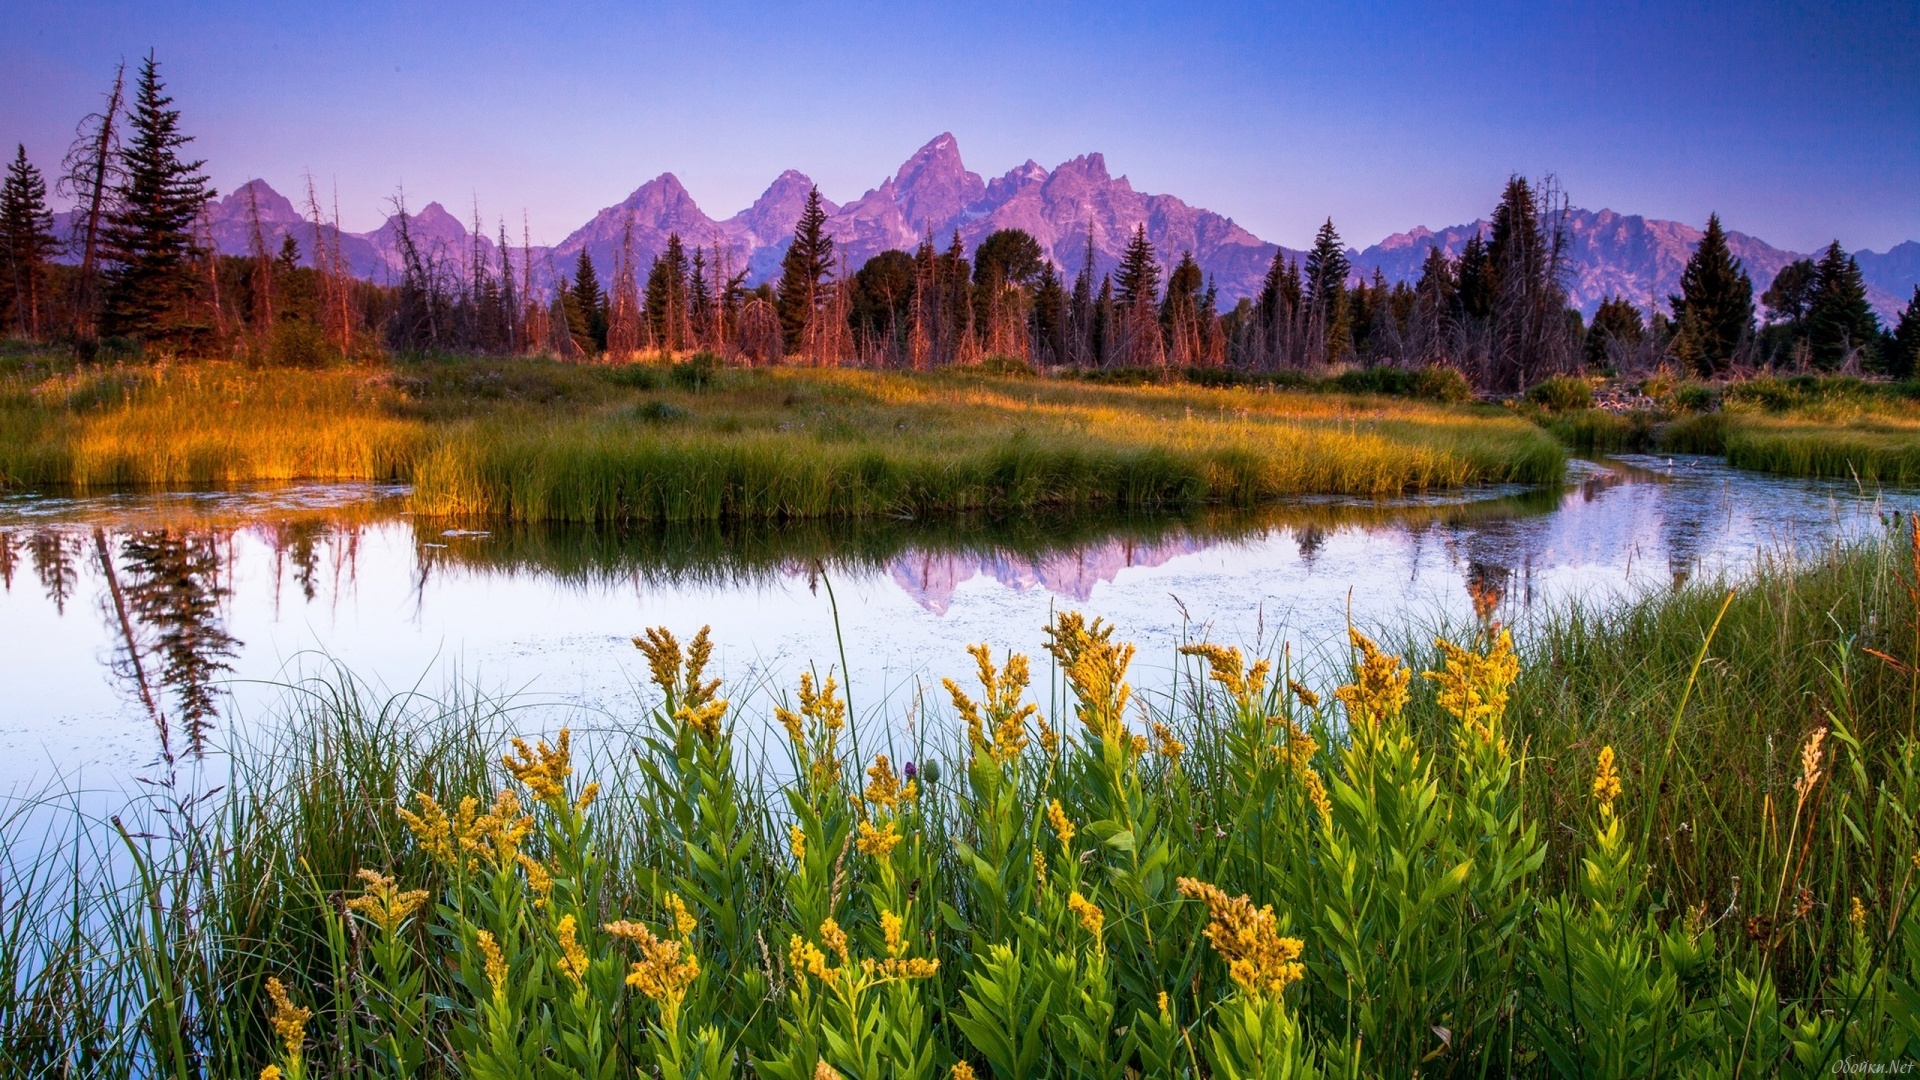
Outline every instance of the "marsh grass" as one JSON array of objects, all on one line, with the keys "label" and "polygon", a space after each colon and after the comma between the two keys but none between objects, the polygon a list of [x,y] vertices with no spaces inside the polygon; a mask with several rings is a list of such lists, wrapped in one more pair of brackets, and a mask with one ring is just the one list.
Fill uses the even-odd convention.
[{"label": "marsh grass", "polygon": [[299,480],[400,480],[414,483],[417,514],[573,521],[679,521],[911,515],[1065,507],[1134,510],[1253,504],[1293,494],[1387,495],[1487,482],[1555,483],[1565,457],[1547,436],[1497,412],[1383,399],[1242,389],[1108,387],[962,373],[918,376],[849,371],[721,370],[682,380],[675,368],[597,368],[548,362],[424,359],[380,369],[254,370],[227,365],[14,371],[0,378],[0,482],[10,487],[84,491]]},{"label": "marsh grass", "polygon": [[[834,690],[810,679],[774,715],[716,704],[702,649],[648,638],[657,689],[632,713],[555,715],[477,696],[381,695],[345,676],[293,688],[284,710],[192,775],[165,773],[111,817],[59,796],[11,802],[0,849],[0,1056],[24,1076],[253,1076],[270,1060],[288,1076],[449,1075],[505,1065],[613,1074],[812,1076],[823,1060],[841,1075],[929,1077],[953,1064],[1022,1076],[1430,1075],[1822,1075],[1837,1057],[1893,1059],[1920,1047],[1920,933],[1911,919],[1920,783],[1915,727],[1920,555],[1904,531],[1602,609],[1570,606],[1548,616],[1511,654],[1490,634],[1445,657],[1411,636],[1411,671],[1358,637],[1321,678],[1287,664],[1261,672],[1227,649],[1180,654],[1165,690],[1128,689],[1130,651],[1087,622],[1062,616],[1031,688],[1023,665],[983,650],[952,721],[875,756]],[[396,813],[506,789],[530,832],[477,831],[472,856],[442,856]],[[358,871],[375,870],[432,900],[388,931],[346,902],[371,895]],[[571,724],[573,753],[515,752],[514,778],[500,767],[509,734]],[[656,940],[640,957],[698,960],[690,982],[661,967],[621,989],[639,924]],[[310,1011],[291,1045],[270,1024],[269,977]],[[584,944],[580,978],[567,975],[563,932]],[[424,1049],[410,1067],[388,1050],[418,1036]],[[497,978],[477,933],[503,952]]]}]

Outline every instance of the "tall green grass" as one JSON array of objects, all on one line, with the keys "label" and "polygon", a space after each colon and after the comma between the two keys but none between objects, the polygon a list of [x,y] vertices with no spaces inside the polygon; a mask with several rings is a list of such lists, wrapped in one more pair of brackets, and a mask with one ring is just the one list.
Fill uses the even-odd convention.
[{"label": "tall green grass", "polygon": [[[1125,691],[1128,652],[1087,624],[1063,617],[1031,690],[989,651],[965,718],[933,723],[919,702],[914,736],[876,747],[877,728],[839,727],[834,694],[811,682],[772,723],[758,706],[713,707],[693,649],[656,653],[650,702],[610,716],[538,714],[480,698],[382,697],[346,678],[305,686],[203,779],[182,771],[109,817],[74,814],[59,797],[15,804],[0,835],[0,1059],[24,1076],[245,1076],[297,1064],[270,1026],[269,977],[314,1013],[298,1040],[299,1076],[471,1075],[491,1065],[596,1075],[791,1075],[932,1076],[957,1063],[991,1076],[1454,1076],[1827,1075],[1835,1060],[1890,1061],[1920,1050],[1920,928],[1910,917],[1920,836],[1920,747],[1914,740],[1920,554],[1899,535],[1660,594],[1619,609],[1562,608],[1522,640],[1511,672],[1493,636],[1450,658],[1410,641],[1411,673],[1356,642],[1352,666],[1255,674],[1226,651],[1180,656],[1171,688]],[[421,791],[448,807],[518,791],[535,829],[511,844],[553,875],[548,887],[490,840],[462,859],[435,856],[397,817]],[[641,919],[673,958],[697,957],[701,972],[672,1000],[620,985],[633,952],[603,922]],[[795,967],[807,944],[839,967],[826,917],[847,932],[851,956],[938,960],[939,968],[861,991]],[[560,795],[499,767],[507,735],[571,722],[576,742]],[[366,893],[360,869],[383,871],[433,901],[388,931],[344,903]],[[577,912],[588,975],[569,982],[558,919]],[[1219,955],[1221,940],[1260,946],[1238,981]],[[1445,700],[1425,671],[1450,672],[1475,696]],[[1616,763],[1618,795],[1595,795],[1602,750]],[[424,1041],[412,1067],[389,1052],[409,1030]],[[505,950],[498,980],[487,971],[479,929]],[[915,798],[897,799],[891,784],[916,762]],[[864,825],[899,842],[854,847]]]}]

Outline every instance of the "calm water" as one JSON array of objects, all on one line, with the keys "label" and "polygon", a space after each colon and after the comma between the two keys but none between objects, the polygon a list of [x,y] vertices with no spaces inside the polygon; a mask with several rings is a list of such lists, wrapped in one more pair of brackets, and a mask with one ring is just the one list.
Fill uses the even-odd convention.
[{"label": "calm water", "polygon": [[342,666],[381,689],[442,691],[456,680],[563,712],[632,716],[645,668],[629,639],[646,626],[713,627],[719,672],[752,718],[807,665],[838,666],[843,640],[855,707],[869,725],[912,726],[916,690],[970,670],[964,646],[981,640],[1038,654],[1050,610],[1072,607],[1105,617],[1141,646],[1135,681],[1164,685],[1173,647],[1186,636],[1311,655],[1338,638],[1346,621],[1379,628],[1496,618],[1518,624],[1566,597],[1605,602],[1743,564],[1761,551],[1879,530],[1888,515],[1920,507],[1920,493],[1754,476],[1705,460],[1636,457],[1574,466],[1564,489],[1489,489],[1405,501],[1303,500],[1253,515],[1120,519],[634,531],[520,527],[454,531],[405,517],[402,489],[330,486],[219,494],[0,499],[0,791],[49,781],[116,787],[148,766],[165,746],[180,754],[272,713],[291,682]]}]

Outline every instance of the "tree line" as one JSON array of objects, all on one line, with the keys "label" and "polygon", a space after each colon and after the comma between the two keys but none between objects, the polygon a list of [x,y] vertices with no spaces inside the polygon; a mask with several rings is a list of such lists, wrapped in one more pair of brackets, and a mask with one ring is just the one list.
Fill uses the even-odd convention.
[{"label": "tree line", "polygon": [[1112,271],[1096,269],[1096,236],[1089,222],[1080,265],[1069,275],[1022,229],[999,229],[968,251],[957,231],[943,246],[929,231],[914,251],[886,250],[853,269],[829,232],[818,190],[811,191],[775,280],[751,288],[730,247],[714,236],[705,247],[674,234],[643,269],[629,220],[606,281],[584,247],[568,273],[540,267],[524,228],[517,258],[503,221],[490,254],[476,211],[468,251],[450,252],[418,242],[402,195],[393,200],[399,275],[385,287],[354,278],[342,253],[337,209],[328,215],[308,181],[306,248],[290,233],[271,251],[250,196],[251,253],[224,257],[215,251],[205,211],[215,195],[149,53],[128,96],[118,72],[103,109],[82,120],[55,187],[74,201],[70,236],[56,237],[44,178],[19,146],[0,187],[0,283],[9,333],[32,340],[67,339],[88,355],[102,342],[131,342],[187,355],[229,354],[286,362],[311,362],[395,350],[629,359],[706,351],[736,362],[841,364],[921,370],[988,363],[1093,369],[1218,369],[1257,375],[1349,365],[1454,368],[1485,392],[1516,392],[1549,375],[1680,366],[1705,377],[1762,368],[1914,374],[1920,361],[1920,287],[1895,327],[1880,326],[1856,261],[1835,242],[1820,257],[1788,264],[1759,298],[1714,214],[1664,314],[1609,295],[1588,322],[1569,302],[1568,201],[1554,179],[1509,178],[1484,237],[1475,233],[1456,257],[1432,247],[1414,283],[1356,276],[1330,218],[1301,258],[1277,249],[1259,293],[1222,310],[1217,287],[1188,250],[1168,262],[1137,225]]}]

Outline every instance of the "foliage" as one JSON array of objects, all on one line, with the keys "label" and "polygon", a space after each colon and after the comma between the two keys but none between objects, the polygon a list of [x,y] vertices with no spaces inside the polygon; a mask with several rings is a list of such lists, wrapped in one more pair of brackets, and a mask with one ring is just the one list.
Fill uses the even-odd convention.
[{"label": "foliage", "polygon": [[1569,376],[1553,376],[1529,388],[1526,396],[1529,401],[1539,404],[1554,412],[1565,412],[1590,408],[1593,403],[1592,385],[1585,379]]}]

